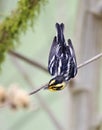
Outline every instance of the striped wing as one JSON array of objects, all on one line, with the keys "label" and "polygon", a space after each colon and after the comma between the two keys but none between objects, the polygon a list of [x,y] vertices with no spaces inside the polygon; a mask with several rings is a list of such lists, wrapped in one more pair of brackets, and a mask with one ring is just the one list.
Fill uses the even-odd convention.
[{"label": "striped wing", "polygon": [[62,72],[59,74],[63,75],[65,81],[67,81],[71,79],[72,78],[74,78],[77,73],[77,65],[75,53],[71,40],[69,38],[68,42],[68,46],[66,45],[63,53],[63,57],[61,57],[62,65],[60,68],[60,72]]},{"label": "striped wing", "polygon": [[48,67],[49,73],[53,76],[57,76],[64,75],[66,72],[67,77],[68,77],[68,73],[70,62],[71,57],[70,53],[69,46],[60,46],[57,42],[55,38],[53,41],[53,43],[50,51],[49,60]]},{"label": "striped wing", "polygon": [[52,76],[57,75],[57,70],[58,62],[57,51],[58,53],[57,49],[58,51],[58,45],[56,35],[53,40],[53,42],[50,50],[48,64],[48,70],[49,72]]},{"label": "striped wing", "polygon": [[69,68],[68,77],[70,78],[74,78],[77,73],[77,65],[75,53],[72,43],[70,39],[68,39],[68,44],[70,52],[70,57],[69,64],[70,62]]}]

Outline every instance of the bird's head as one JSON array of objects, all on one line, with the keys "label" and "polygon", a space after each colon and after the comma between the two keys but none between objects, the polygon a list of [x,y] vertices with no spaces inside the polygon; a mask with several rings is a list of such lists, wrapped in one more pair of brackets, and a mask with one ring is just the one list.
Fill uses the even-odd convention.
[{"label": "bird's head", "polygon": [[48,84],[48,88],[46,89],[49,89],[51,91],[57,91],[61,90],[65,88],[66,84],[64,81],[64,78],[62,76],[58,76],[50,80],[50,82]]}]

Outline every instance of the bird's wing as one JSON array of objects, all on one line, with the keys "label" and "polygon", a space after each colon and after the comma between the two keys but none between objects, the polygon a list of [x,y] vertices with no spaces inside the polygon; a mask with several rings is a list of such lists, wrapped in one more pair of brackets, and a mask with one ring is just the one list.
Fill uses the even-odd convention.
[{"label": "bird's wing", "polygon": [[68,44],[70,52],[70,65],[69,74],[71,77],[71,78],[75,77],[75,76],[77,73],[77,65],[75,53],[72,43],[70,39],[68,39]]},{"label": "bird's wing", "polygon": [[55,74],[56,76],[57,69],[57,65],[58,59],[57,55],[58,51],[57,52],[58,48],[58,44],[56,36],[55,36],[53,40],[53,42],[50,50],[48,64],[48,70],[50,74],[54,76]]}]

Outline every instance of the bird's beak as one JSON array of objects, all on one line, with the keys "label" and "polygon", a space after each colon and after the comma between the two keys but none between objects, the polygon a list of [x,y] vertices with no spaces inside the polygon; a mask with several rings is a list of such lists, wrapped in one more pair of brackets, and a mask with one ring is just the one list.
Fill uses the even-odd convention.
[{"label": "bird's beak", "polygon": [[44,89],[48,89],[49,88],[48,85],[48,83],[44,88]]}]

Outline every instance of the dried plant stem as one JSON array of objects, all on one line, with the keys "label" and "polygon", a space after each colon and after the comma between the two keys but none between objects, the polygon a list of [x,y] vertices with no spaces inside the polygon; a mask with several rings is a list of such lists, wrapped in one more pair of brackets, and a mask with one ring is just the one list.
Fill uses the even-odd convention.
[{"label": "dried plant stem", "polygon": [[[63,130],[63,128],[59,122],[58,119],[56,119],[55,115],[53,113],[50,108],[49,108],[47,104],[43,98],[42,96],[37,93],[36,96],[41,105],[47,113],[48,114],[50,119],[51,119],[52,123],[54,124],[57,129],[58,130]],[[32,81],[29,77],[26,71],[17,60],[12,57],[12,60],[15,65],[18,69],[19,71],[22,75],[28,84],[28,85],[32,87],[32,89],[34,89],[34,85]],[[34,93],[32,92],[28,94],[32,95]]]},{"label": "dried plant stem", "polygon": [[44,71],[44,72],[48,72],[48,69],[47,71],[46,67],[43,66],[39,63],[35,61],[30,59],[31,58],[28,58],[23,55],[13,51],[9,51],[9,54],[13,56],[18,58],[19,59],[23,60],[24,62],[29,63],[29,64],[38,68]]}]

